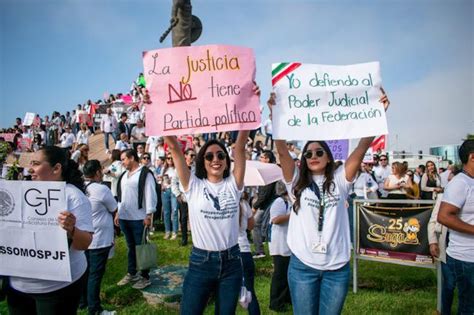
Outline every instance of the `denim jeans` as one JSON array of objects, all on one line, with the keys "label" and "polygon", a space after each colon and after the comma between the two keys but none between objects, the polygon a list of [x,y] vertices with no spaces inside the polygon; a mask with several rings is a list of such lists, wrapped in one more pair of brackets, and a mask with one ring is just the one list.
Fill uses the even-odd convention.
[{"label": "denim jeans", "polygon": [[255,270],[255,266],[254,261],[250,252],[242,252],[241,255],[243,267],[244,279],[245,286],[247,290],[251,292],[252,296],[252,301],[248,307],[248,311],[249,315],[260,315],[260,308],[257,297],[255,294],[254,284]]},{"label": "denim jeans", "polygon": [[104,141],[105,147],[108,151],[109,147],[109,135],[112,136],[112,137],[115,143],[117,141],[116,138],[115,133],[111,132],[104,132]]},{"label": "denim jeans", "polygon": [[237,305],[238,298],[242,284],[242,268],[240,252],[238,245],[236,245],[231,248],[220,252],[214,251],[207,251],[193,247],[190,257],[189,268],[184,280],[180,313],[184,315],[193,314],[203,314],[208,300],[212,293],[215,293],[216,298],[215,309],[215,314],[235,314]]},{"label": "denim jeans", "polygon": [[[143,220],[124,220],[120,219],[119,222],[121,230],[124,234],[126,239],[128,250],[128,266],[127,270],[129,274],[134,275],[137,273],[136,260],[136,250],[135,246],[141,244],[142,240],[143,233],[144,227]],[[149,270],[142,270],[141,273],[142,277],[149,279]]]},{"label": "denim jeans", "polygon": [[177,233],[178,231],[178,204],[176,196],[171,192],[171,188],[166,188],[168,189],[163,190],[162,194],[163,214],[163,219],[165,226],[165,232],[170,232],[172,229],[172,232]]},{"label": "denim jeans", "polygon": [[293,309],[294,314],[317,314],[324,315],[341,313],[348,290],[350,275],[350,266],[349,262],[338,270],[319,270],[309,267],[299,260],[296,256],[292,255],[290,259],[288,278]]},{"label": "denim jeans", "polygon": [[100,295],[101,282],[105,271],[109,252],[112,246],[109,247],[87,250],[85,252],[87,258],[88,264],[87,296],[88,315],[97,314],[103,311],[101,306]]},{"label": "denim jeans", "polygon": [[451,313],[451,306],[453,299],[454,288],[457,286],[458,290],[458,314],[474,314],[474,263],[461,261],[446,255],[446,264],[442,264],[442,275],[443,279],[442,292],[442,313],[443,315]]}]

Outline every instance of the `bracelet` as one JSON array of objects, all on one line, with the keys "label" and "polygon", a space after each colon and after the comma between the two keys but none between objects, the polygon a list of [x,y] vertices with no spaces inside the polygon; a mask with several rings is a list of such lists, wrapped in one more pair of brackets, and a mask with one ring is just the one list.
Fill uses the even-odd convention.
[{"label": "bracelet", "polygon": [[68,237],[69,239],[73,239],[74,237],[75,231],[76,229],[74,225],[73,228],[71,232],[68,232]]}]

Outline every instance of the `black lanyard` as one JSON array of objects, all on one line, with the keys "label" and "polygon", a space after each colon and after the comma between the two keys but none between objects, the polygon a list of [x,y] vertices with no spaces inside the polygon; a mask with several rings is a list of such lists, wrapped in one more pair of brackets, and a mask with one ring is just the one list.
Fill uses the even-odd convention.
[{"label": "black lanyard", "polygon": [[319,208],[318,227],[318,231],[322,233],[323,228],[325,207],[324,202],[324,192],[321,196],[320,190],[317,184],[313,181],[312,182],[310,186],[309,186],[311,191],[316,195],[319,200]]}]

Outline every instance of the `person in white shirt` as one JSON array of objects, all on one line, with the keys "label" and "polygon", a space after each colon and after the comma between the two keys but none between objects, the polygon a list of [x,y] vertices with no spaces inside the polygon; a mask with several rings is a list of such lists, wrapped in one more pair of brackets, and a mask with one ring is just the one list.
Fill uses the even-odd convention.
[{"label": "person in white shirt", "polygon": [[71,127],[70,126],[66,126],[65,128],[65,132],[60,136],[61,147],[65,149],[70,150],[72,149],[74,142],[75,144],[76,139],[74,135],[71,131]]},{"label": "person in white shirt", "polygon": [[172,182],[177,175],[172,155],[169,152],[166,157],[166,161],[161,173],[162,181],[161,187],[162,191],[162,196],[163,218],[165,228],[165,232],[164,239],[174,240],[177,238],[178,226],[178,209],[177,192],[173,193],[172,188]]},{"label": "person in white shirt", "polygon": [[136,126],[134,126],[131,130],[131,141],[135,149],[140,144],[141,144],[145,145],[147,138],[145,134],[145,127],[143,122],[140,118],[137,122]]},{"label": "person in white shirt", "polygon": [[[29,172],[33,181],[66,181],[66,210],[59,212],[58,219],[58,226],[67,232],[69,247],[69,259],[71,270],[72,282],[66,282],[18,277],[10,277],[10,287],[7,291],[7,301],[10,314],[77,314],[80,298],[85,282],[87,263],[84,253],[91,243],[93,230],[91,205],[84,193],[84,182],[75,162],[67,159],[66,151],[56,146],[47,146],[34,153],[31,159]],[[25,268],[35,269],[35,265],[25,265]]]},{"label": "person in white shirt", "polygon": [[156,150],[155,150],[159,143],[159,140],[162,138],[155,136],[149,136],[146,142],[145,148],[145,152],[147,152],[151,154],[151,163],[154,165],[157,158],[156,154]]},{"label": "person in white shirt", "polygon": [[[449,229],[449,240],[446,252],[446,264],[442,265],[442,273],[444,282],[453,283],[458,289],[458,314],[474,314],[474,267],[474,140],[465,140],[459,149],[459,155],[460,159],[463,164],[463,170],[450,181],[446,187],[438,215],[438,222]],[[442,291],[442,314],[449,314],[454,292],[446,292]]]},{"label": "person in white shirt", "polygon": [[110,158],[112,162],[105,170],[104,173],[111,183],[111,191],[114,197],[117,197],[117,185],[119,177],[120,177],[125,170],[122,165],[121,159],[120,158],[121,154],[121,150],[117,150],[113,149],[111,153]]},{"label": "person in white shirt", "polygon": [[[185,161],[184,155],[175,136],[168,136],[164,137],[174,160],[176,169],[189,206],[189,214],[193,243],[193,248],[191,252],[189,268],[184,280],[180,314],[202,314],[212,293],[216,295],[215,312],[219,314],[232,314],[236,312],[237,303],[242,283],[243,271],[238,241],[239,229],[239,203],[243,189],[246,160],[245,155],[245,144],[250,132],[240,130],[235,144],[234,155],[234,166],[232,172],[230,158],[225,147],[220,141],[212,140],[206,142],[199,152],[196,158],[196,174],[191,173]],[[254,90],[255,94],[260,95],[260,89],[255,85]]]},{"label": "person in white shirt", "polygon": [[76,142],[76,147],[81,144],[85,144],[88,145],[89,143],[89,139],[91,135],[90,129],[88,128],[86,124],[84,124],[84,123],[80,125],[80,129],[77,133],[76,135],[76,139],[75,144]]},{"label": "person in white shirt", "polygon": [[379,157],[379,165],[374,167],[373,170],[377,183],[379,187],[379,191],[380,195],[382,198],[386,198],[388,195],[388,191],[384,190],[384,184],[385,180],[391,173],[391,167],[389,166],[388,157],[386,154],[381,154]]},{"label": "person in white shirt", "polygon": [[265,146],[268,150],[268,142],[270,139],[270,150],[273,150],[274,146],[274,143],[272,135],[273,134],[272,129],[272,112],[271,114],[270,112],[269,117],[263,124],[263,126],[265,133],[266,136],[265,141]]},{"label": "person in white shirt", "polygon": [[136,257],[135,246],[142,244],[142,238],[145,227],[151,227],[152,215],[156,210],[157,199],[155,179],[150,170],[140,165],[136,151],[129,149],[121,152],[121,160],[123,165],[126,170],[121,176],[117,185],[118,205],[118,211],[115,216],[114,222],[117,226],[119,225],[126,238],[128,250],[128,273],[117,284],[120,286],[135,282],[132,288],[143,289],[151,284],[149,270],[141,270],[141,276],[137,274]]},{"label": "person in white shirt", "polygon": [[115,149],[118,150],[122,151],[122,152],[128,149],[131,149],[132,147],[130,143],[129,142],[128,137],[125,133],[121,133],[123,134],[120,134],[120,140],[116,142]]},{"label": "person in white shirt", "polygon": [[[308,141],[304,147],[300,165],[299,172],[295,172],[295,164],[287,149],[285,140],[275,140],[284,178],[293,209],[290,215],[288,231],[288,245],[292,253],[289,266],[288,279],[294,314],[341,314],[348,288],[350,277],[350,262],[351,253],[349,219],[345,204],[350,190],[350,186],[355,177],[364,156],[374,137],[367,137],[361,139],[358,145],[350,155],[345,164],[336,168],[334,159],[328,145],[323,141]],[[389,104],[388,98],[381,88],[383,94],[380,100],[386,109]]]},{"label": "person in white shirt", "polygon": [[289,205],[288,194],[285,185],[281,181],[276,184],[275,190],[278,197],[271,206],[270,211],[269,246],[269,251],[273,261],[273,271],[270,290],[270,299],[269,308],[277,312],[284,311],[287,305],[291,305],[291,299],[287,276],[291,253],[287,243],[288,224],[291,210]]},{"label": "person in white shirt", "polygon": [[246,288],[252,295],[252,300],[248,306],[248,311],[249,315],[260,314],[260,306],[254,288],[255,268],[255,264],[251,252],[250,244],[247,235],[247,230],[252,230],[254,227],[254,223],[253,212],[248,202],[249,196],[247,192],[243,190],[240,202],[239,234],[238,241],[241,254],[244,278],[244,283]]},{"label": "person in white shirt", "polygon": [[118,123],[117,120],[113,114],[112,110],[109,106],[106,111],[106,115],[103,116],[100,123],[100,128],[101,130],[104,134],[104,143],[106,148],[107,154],[109,150],[109,135],[111,135],[115,143],[117,140],[115,135],[115,131],[117,127]]},{"label": "person in white shirt", "polygon": [[86,192],[89,200],[92,206],[92,221],[94,229],[93,239],[85,253],[88,261],[88,269],[87,292],[84,300],[87,300],[88,314],[98,314],[105,310],[101,307],[100,295],[100,291],[102,279],[105,272],[109,253],[114,243],[114,231],[113,214],[117,209],[117,203],[109,188],[102,183],[102,166],[98,160],[90,160],[84,166],[83,171],[86,182]]}]

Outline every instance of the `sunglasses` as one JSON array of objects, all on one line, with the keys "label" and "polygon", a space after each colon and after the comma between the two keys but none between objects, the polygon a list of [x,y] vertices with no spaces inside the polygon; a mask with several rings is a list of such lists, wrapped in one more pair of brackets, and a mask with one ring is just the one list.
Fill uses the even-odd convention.
[{"label": "sunglasses", "polygon": [[324,149],[320,148],[320,149],[313,150],[309,150],[305,151],[303,155],[306,159],[310,159],[314,157],[322,157],[325,153]]},{"label": "sunglasses", "polygon": [[147,156],[145,156],[141,159],[145,159],[149,160],[151,158]]},{"label": "sunglasses", "polygon": [[165,159],[169,160],[173,160],[173,158],[172,157],[168,157]]},{"label": "sunglasses", "polygon": [[380,161],[387,161],[387,159],[383,158],[384,159],[380,159]]},{"label": "sunglasses", "polygon": [[[215,154],[215,155],[217,158],[217,159],[222,161],[222,160],[226,159],[226,154],[224,152],[220,151]],[[204,155],[205,160],[209,161],[210,163],[214,158],[214,153],[210,152],[209,152]]]}]

